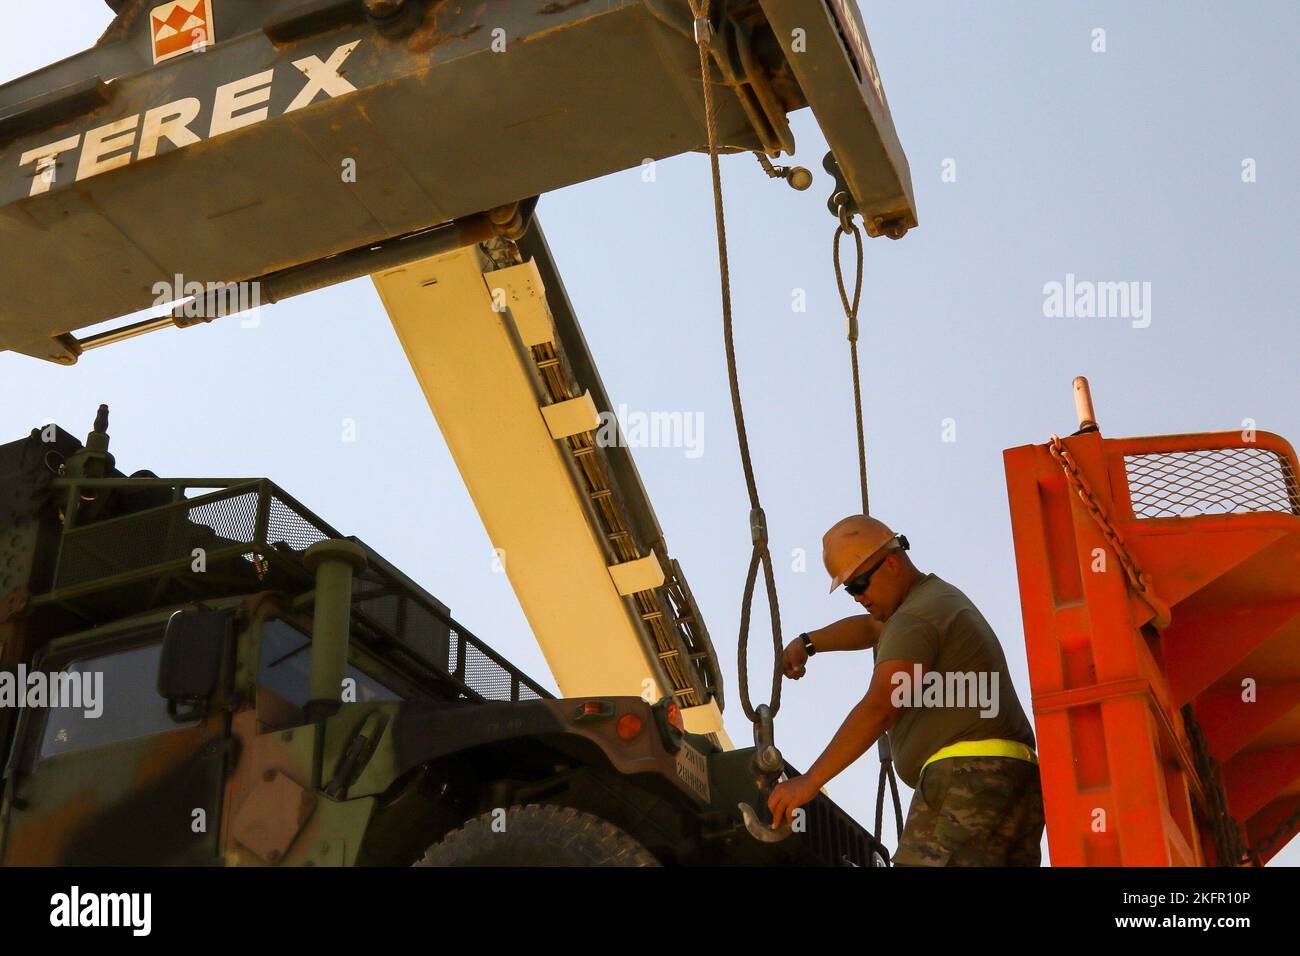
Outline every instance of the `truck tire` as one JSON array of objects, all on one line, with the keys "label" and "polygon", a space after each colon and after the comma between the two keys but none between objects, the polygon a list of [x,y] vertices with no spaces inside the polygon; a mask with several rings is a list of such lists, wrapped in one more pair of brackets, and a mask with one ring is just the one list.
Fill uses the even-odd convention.
[{"label": "truck tire", "polygon": [[505,811],[504,829],[492,825],[502,817],[491,812],[476,817],[429,849],[415,866],[429,867],[474,866],[532,867],[551,866],[660,866],[658,860],[641,844],[626,832],[601,818],[569,807],[530,804],[512,806]]}]

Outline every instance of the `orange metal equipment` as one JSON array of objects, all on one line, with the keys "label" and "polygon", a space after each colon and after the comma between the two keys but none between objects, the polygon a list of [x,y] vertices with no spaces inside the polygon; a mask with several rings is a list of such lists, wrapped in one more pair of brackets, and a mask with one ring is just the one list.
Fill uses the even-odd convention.
[{"label": "orange metal equipment", "polygon": [[1230,865],[1266,861],[1292,837],[1300,807],[1300,469],[1292,446],[1276,434],[1249,431],[1106,440],[1089,421],[1071,438],[1004,451],[1052,864],[1082,866]]}]

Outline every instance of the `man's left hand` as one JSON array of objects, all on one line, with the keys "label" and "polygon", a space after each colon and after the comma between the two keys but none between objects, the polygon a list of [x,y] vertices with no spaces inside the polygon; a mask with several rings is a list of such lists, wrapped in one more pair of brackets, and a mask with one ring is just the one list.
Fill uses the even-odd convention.
[{"label": "man's left hand", "polygon": [[772,829],[777,829],[785,822],[793,822],[793,814],[794,810],[812,800],[818,793],[820,789],[809,776],[803,775],[780,783],[774,788],[769,798],[768,805],[773,820]]}]

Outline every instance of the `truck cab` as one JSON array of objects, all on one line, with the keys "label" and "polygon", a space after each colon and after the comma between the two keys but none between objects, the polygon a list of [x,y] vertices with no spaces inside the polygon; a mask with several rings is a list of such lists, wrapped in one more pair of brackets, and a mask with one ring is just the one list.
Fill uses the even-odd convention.
[{"label": "truck cab", "polygon": [[162,479],[144,471],[124,476],[107,451],[107,412],[84,445],[52,424],[0,449],[0,666],[16,706],[0,708],[0,734],[7,754],[0,824],[0,860],[9,865],[155,865],[754,864],[867,865],[887,863],[886,850],[822,794],[809,805],[797,831],[778,843],[757,840],[746,830],[738,804],[764,804],[751,770],[752,748],[724,752],[708,735],[686,733],[677,703],[620,696],[557,699],[452,618],[448,608],[363,542],[341,534],[267,479]]}]

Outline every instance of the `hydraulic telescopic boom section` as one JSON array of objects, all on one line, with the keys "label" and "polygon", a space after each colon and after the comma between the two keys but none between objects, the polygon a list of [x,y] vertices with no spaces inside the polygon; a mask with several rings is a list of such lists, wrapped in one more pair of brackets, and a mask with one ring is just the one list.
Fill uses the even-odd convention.
[{"label": "hydraulic telescopic boom section", "polygon": [[[471,233],[480,215],[562,187],[702,147],[707,142],[693,20],[687,0],[620,0],[457,4],[427,0],[185,0],[169,3],[123,0],[113,24],[94,48],[0,87],[0,347],[70,364],[85,350],[76,330],[159,304],[158,284],[262,282],[265,302],[393,265],[393,242],[422,238],[435,227],[469,223]],[[851,0],[717,1],[712,6],[712,81],[718,88],[717,130],[722,146],[774,155],[795,150],[786,114],[812,106],[870,234],[898,235],[916,223],[907,165],[895,133],[859,13]],[[389,256],[368,268],[364,260],[379,245]],[[334,257],[344,257],[345,270],[321,268]],[[175,41],[180,29],[195,37],[188,47]],[[416,243],[408,259],[430,255]]]},{"label": "hydraulic telescopic boom section", "polygon": [[672,560],[537,221],[522,239],[460,249],[377,273],[373,279],[497,554],[498,566],[507,574],[564,697],[616,694],[676,699],[690,731],[726,737],[721,724],[722,690],[718,662],[680,566]]}]

